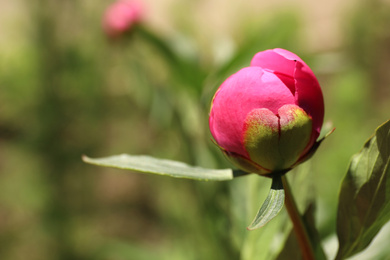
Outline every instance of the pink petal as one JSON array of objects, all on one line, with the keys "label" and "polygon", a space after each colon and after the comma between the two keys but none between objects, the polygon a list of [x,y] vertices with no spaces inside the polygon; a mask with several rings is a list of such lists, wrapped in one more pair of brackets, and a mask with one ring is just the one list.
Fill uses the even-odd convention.
[{"label": "pink petal", "polygon": [[277,49],[272,50],[289,60],[296,61],[296,64],[294,68],[295,90],[295,94],[298,105],[304,109],[312,118],[313,122],[313,129],[315,132],[313,138],[317,138],[321,129],[323,121],[324,113],[324,104],[322,92],[321,88],[316,77],[313,72],[307,64],[299,57],[295,54],[289,51],[283,49],[277,48]]},{"label": "pink petal", "polygon": [[305,64],[297,60],[296,67],[294,73],[296,93],[295,92],[296,104],[305,110],[308,115],[311,116],[313,123],[313,127],[315,139],[318,137],[322,126],[324,115],[324,102],[322,92],[319,84],[315,76],[309,67]]},{"label": "pink petal", "polygon": [[[321,88],[314,74],[308,65],[297,55],[289,51],[278,48],[276,49],[263,51],[256,54],[251,62],[251,66],[257,66],[274,71],[277,76],[288,86],[296,97],[296,104],[302,107],[313,119],[313,128],[316,133],[316,137],[318,137],[322,124],[324,115],[324,105]],[[291,88],[291,80],[295,79],[294,86]]]},{"label": "pink petal", "polygon": [[[281,73],[291,77],[294,75],[295,61],[294,59],[289,59],[289,57],[294,57],[291,55],[286,55],[291,52],[281,49],[276,49],[274,50],[268,50],[257,53],[253,58],[251,62],[251,66],[257,66],[273,71],[277,73]],[[295,54],[291,53],[292,54],[296,56]]]},{"label": "pink petal", "polygon": [[274,50],[273,48],[273,51],[280,55],[289,60],[299,61],[303,62],[303,60],[297,55],[296,54],[284,49],[279,48],[275,48]]},{"label": "pink petal", "polygon": [[251,62],[251,66],[257,66],[267,70],[273,71],[290,89],[293,94],[295,94],[295,86],[293,76],[294,75],[295,63],[296,58],[300,59],[299,57],[292,53],[282,49],[275,49],[273,50],[268,50],[257,53],[253,58]]}]

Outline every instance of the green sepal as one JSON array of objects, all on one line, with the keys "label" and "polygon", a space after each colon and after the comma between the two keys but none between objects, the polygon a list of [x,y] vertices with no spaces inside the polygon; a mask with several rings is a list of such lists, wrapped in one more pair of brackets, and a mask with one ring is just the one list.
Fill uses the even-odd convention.
[{"label": "green sepal", "polygon": [[310,137],[312,134],[312,120],[310,116],[301,108],[297,106],[293,105],[284,105],[278,110],[280,118],[280,126],[279,149],[281,160],[283,163],[282,169],[289,168],[298,160],[310,141]]},{"label": "green sepal", "polygon": [[[229,152],[222,147],[218,145],[214,139],[210,139],[222,152],[226,157],[235,167],[239,168],[241,172],[246,172],[246,174],[253,173],[261,175],[267,177],[269,177],[270,171],[261,167],[261,166],[257,164],[238,154],[232,153]],[[240,176],[242,175],[244,174],[240,174]],[[236,177],[236,175],[233,176]]]},{"label": "green sepal", "polygon": [[257,109],[253,109],[245,118],[243,142],[245,149],[248,153],[251,160],[262,167],[271,171],[279,167],[281,159],[279,148],[279,119],[271,110],[264,108]]},{"label": "green sepal", "polygon": [[278,111],[278,115],[265,108],[254,109],[246,116],[244,127],[244,136],[243,140],[244,146],[251,160],[262,167],[270,171],[278,171],[290,168],[298,161],[309,142],[312,132],[312,119],[303,109],[295,105],[290,104],[282,106]]}]

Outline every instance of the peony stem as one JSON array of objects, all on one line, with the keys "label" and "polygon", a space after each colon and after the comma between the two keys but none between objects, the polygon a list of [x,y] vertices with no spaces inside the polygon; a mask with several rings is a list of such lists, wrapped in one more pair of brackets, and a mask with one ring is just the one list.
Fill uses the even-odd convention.
[{"label": "peony stem", "polygon": [[282,181],[285,193],[285,205],[291,220],[293,224],[293,228],[297,238],[300,249],[304,260],[314,260],[315,258],[313,248],[307,232],[306,228],[300,215],[290,187],[287,180],[286,175],[282,176]]}]

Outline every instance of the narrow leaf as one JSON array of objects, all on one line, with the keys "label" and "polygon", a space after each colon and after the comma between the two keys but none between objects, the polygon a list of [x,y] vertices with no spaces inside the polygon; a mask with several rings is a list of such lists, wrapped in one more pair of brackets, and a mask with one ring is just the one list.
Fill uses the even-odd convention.
[{"label": "narrow leaf", "polygon": [[253,230],[261,227],[268,223],[272,219],[277,216],[280,211],[283,207],[284,203],[284,191],[281,176],[277,175],[277,176],[273,178],[271,188],[266,199],[261,207],[257,213],[255,218],[251,224],[247,229],[249,230]]},{"label": "narrow leaf", "polygon": [[366,142],[361,152],[352,158],[348,171],[342,183],[339,199],[337,222],[337,233],[339,241],[339,249],[336,259],[343,259],[351,256],[365,249],[371,242],[385,223],[390,220],[390,120],[377,128],[375,135]]},{"label": "narrow leaf", "polygon": [[219,181],[229,180],[233,179],[233,170],[229,169],[209,169],[200,167],[196,167],[180,162],[171,160],[154,158],[155,157],[140,155],[131,155],[123,154],[101,158],[90,158],[86,156],[82,157],[83,161],[87,163],[105,167],[110,167],[134,171],[144,173],[163,175],[178,178],[183,178],[206,181],[210,180]]}]

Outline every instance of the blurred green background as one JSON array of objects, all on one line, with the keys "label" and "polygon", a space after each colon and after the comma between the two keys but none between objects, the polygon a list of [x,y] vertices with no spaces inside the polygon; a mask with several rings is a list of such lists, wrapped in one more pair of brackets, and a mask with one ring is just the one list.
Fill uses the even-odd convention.
[{"label": "blurred green background", "polygon": [[[277,255],[290,228],[284,212],[263,229],[250,232],[246,229],[265,197],[270,184],[269,180],[255,176],[244,177],[230,182],[199,182],[139,174],[87,165],[81,161],[82,153],[97,158],[121,153],[144,154],[183,161],[195,165],[218,168],[231,167],[210,140],[207,123],[208,106],[215,90],[228,75],[249,64],[251,58],[256,52],[275,47],[285,48],[296,53],[304,59],[317,75],[324,92],[326,109],[325,122],[332,122],[337,129],[322,145],[313,159],[289,174],[302,211],[308,201],[314,198],[317,205],[317,225],[324,243],[334,237],[338,190],[352,154],[357,152],[379,124],[390,118],[390,5],[388,1],[362,0],[312,2],[303,0],[266,2],[252,1],[247,2],[214,0],[207,1],[145,0],[146,17],[143,25],[164,39],[171,48],[180,55],[180,63],[172,65],[151,40],[136,32],[115,41],[106,38],[101,28],[102,14],[110,1],[0,0],[0,260],[29,259],[135,259],[271,259]],[[332,254],[337,249],[330,245],[327,250]]]}]

